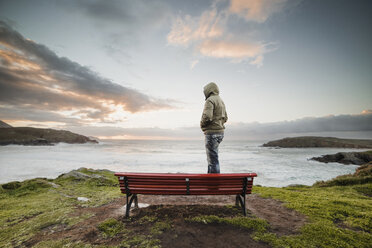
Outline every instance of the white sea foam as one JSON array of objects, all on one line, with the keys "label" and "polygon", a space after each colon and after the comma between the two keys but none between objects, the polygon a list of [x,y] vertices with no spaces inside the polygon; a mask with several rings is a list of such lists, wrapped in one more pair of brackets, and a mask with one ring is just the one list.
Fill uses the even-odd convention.
[{"label": "white sea foam", "polygon": [[[60,144],[53,146],[0,146],[0,183],[18,180],[18,181],[38,177],[54,178],[63,173],[82,167],[98,169],[108,169],[113,171],[134,172],[206,173],[207,169],[205,150],[203,141],[104,141],[99,144],[86,144],[80,145]],[[278,187],[294,184],[312,185],[316,181],[330,179],[342,174],[353,173],[357,165],[344,165],[336,163],[330,163],[326,164],[307,160],[312,157],[344,151],[352,151],[353,149],[307,148],[303,149],[298,148],[278,149],[261,147],[262,142],[225,141],[220,144],[220,155],[221,173],[255,172],[259,175],[255,180],[255,184]]]}]

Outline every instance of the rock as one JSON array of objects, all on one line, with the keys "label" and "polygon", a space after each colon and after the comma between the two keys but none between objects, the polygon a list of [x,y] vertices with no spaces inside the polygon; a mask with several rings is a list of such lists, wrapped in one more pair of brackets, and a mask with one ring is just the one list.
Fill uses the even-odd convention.
[{"label": "rock", "polygon": [[286,187],[306,187],[306,185],[300,184],[290,184]]},{"label": "rock", "polygon": [[369,152],[342,152],[334,154],[328,155],[324,155],[320,157],[314,157],[310,159],[312,160],[327,163],[331,162],[335,162],[345,164],[350,164],[361,165],[369,162],[372,161],[372,151],[367,151]]},{"label": "rock", "polygon": [[77,200],[80,201],[86,202],[90,200],[89,199],[85,197],[77,197]]},{"label": "rock", "polygon": [[48,182],[48,184],[49,184],[54,188],[58,188],[61,186],[52,182]]},{"label": "rock", "polygon": [[10,182],[2,185],[3,190],[4,189],[13,190],[18,188],[22,186],[21,182],[17,181],[12,181],[14,182]]},{"label": "rock", "polygon": [[101,175],[93,174],[86,174],[81,172],[77,170],[73,170],[65,174],[63,174],[57,178],[74,178],[78,180],[84,180],[93,178],[97,179],[102,177]]},{"label": "rock", "polygon": [[36,139],[31,141],[29,145],[52,145],[48,140],[41,138],[36,138]]}]

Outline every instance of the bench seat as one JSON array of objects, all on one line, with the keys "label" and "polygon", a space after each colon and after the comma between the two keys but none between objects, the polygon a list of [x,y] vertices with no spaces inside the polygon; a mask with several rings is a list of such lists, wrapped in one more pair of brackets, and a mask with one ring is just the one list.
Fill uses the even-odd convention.
[{"label": "bench seat", "polygon": [[243,209],[244,216],[246,215],[245,204],[245,198],[246,194],[250,194],[253,186],[253,178],[258,175],[255,173],[244,173],[222,174],[195,174],[173,173],[133,173],[119,172],[114,174],[119,178],[120,189],[122,193],[126,194],[127,198],[127,204],[126,215],[128,218],[130,208],[133,201],[138,204],[137,194],[158,195],[236,195],[236,204],[240,203]]}]

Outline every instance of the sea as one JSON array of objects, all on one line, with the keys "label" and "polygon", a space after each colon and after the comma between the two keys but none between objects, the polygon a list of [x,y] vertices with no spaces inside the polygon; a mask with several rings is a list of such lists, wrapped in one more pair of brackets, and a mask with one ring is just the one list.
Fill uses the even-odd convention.
[{"label": "sea", "polygon": [[[55,178],[62,174],[81,167],[97,169],[106,169],[116,172],[145,172],[168,173],[207,173],[207,162],[203,140],[184,141],[146,140],[103,140],[98,144],[66,144],[62,143],[52,146],[20,146],[12,145],[0,147],[0,184],[12,181],[20,181],[38,177]],[[265,141],[240,141],[224,140],[219,147],[219,153],[221,173],[238,173],[255,172],[259,176],[255,179],[254,184],[263,186],[282,187],[294,184],[311,185],[317,181],[330,179],[336,176],[355,172],[357,165],[345,165],[337,163],[322,163],[310,160],[311,157],[348,151],[356,151],[356,149],[330,148],[270,148],[261,146]]]}]

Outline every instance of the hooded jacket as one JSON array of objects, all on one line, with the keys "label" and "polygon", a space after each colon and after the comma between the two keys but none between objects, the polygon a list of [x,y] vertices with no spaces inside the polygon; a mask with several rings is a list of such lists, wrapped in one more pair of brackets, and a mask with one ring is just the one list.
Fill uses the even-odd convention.
[{"label": "hooded jacket", "polygon": [[221,97],[220,99],[218,86],[215,83],[211,82],[204,87],[204,94],[206,99],[200,123],[200,127],[205,134],[216,133],[223,133],[225,128],[224,124],[228,119],[224,103]]}]

